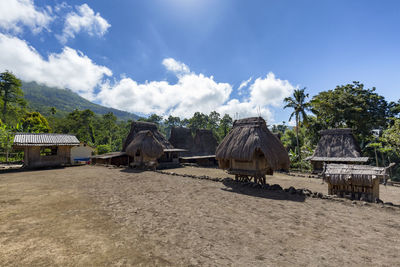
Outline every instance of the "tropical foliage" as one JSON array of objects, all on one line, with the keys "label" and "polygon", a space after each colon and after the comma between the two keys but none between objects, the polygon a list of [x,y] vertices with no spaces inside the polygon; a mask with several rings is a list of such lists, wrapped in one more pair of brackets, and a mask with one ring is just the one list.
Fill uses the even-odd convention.
[{"label": "tropical foliage", "polygon": [[[363,154],[371,158],[369,164],[384,166],[388,166],[391,162],[400,163],[400,102],[387,102],[384,97],[377,93],[375,88],[367,89],[362,83],[355,82],[339,86],[333,89],[322,91],[308,100],[308,95],[305,88],[295,90],[292,96],[285,98],[285,108],[291,109],[290,119],[294,118],[296,127],[290,127],[284,123],[279,125],[272,125],[271,130],[279,136],[287,149],[291,159],[291,168],[307,170],[311,167],[305,159],[312,154],[319,139],[319,130],[338,127],[345,127],[352,128],[360,144]],[[7,71],[0,74],[0,161],[4,161],[11,150],[13,133],[18,132],[43,132],[68,133],[76,135],[78,139],[91,145],[97,147],[98,153],[105,153],[113,151],[120,151],[125,138],[130,130],[131,118],[136,119],[132,114],[102,107],[85,100],[70,91],[47,87],[31,83],[22,83],[11,72]],[[156,123],[160,131],[168,138],[172,127],[187,127],[191,129],[193,134],[199,129],[210,129],[220,142],[232,128],[233,120],[228,114],[222,115],[214,111],[209,114],[197,112],[190,118],[184,119],[174,116],[162,117],[156,113],[138,120]],[[400,165],[392,171],[394,176],[400,178]]]}]

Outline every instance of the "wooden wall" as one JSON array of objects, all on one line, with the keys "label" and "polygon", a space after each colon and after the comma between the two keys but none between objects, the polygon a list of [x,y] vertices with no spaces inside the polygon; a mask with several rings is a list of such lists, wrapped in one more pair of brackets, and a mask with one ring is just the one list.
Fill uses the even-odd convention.
[{"label": "wooden wall", "polygon": [[66,165],[70,164],[71,160],[71,146],[58,146],[57,153],[56,155],[40,155],[41,147],[37,146],[28,146],[24,148],[24,162],[26,166],[30,168],[47,167]]},{"label": "wooden wall", "polygon": [[365,198],[369,201],[373,201],[376,199],[374,198],[379,198],[379,179],[374,179],[373,181],[373,185],[371,186],[363,186],[347,184],[345,185],[337,185],[329,183],[328,184],[328,194],[333,195],[337,195],[342,197],[347,196],[345,195],[350,196],[355,199],[359,199],[363,196]]}]

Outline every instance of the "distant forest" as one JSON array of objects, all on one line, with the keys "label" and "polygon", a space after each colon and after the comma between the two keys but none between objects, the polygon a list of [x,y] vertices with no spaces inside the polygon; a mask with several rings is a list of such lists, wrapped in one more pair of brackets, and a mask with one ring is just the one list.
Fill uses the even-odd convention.
[{"label": "distant forest", "polygon": [[[87,101],[71,91],[51,88],[33,83],[23,83],[10,72],[2,72],[0,76],[0,138],[1,142],[0,151],[0,161],[4,161],[4,154],[12,149],[12,134],[16,132],[41,132],[68,133],[76,135],[78,139],[96,147],[98,153],[104,153],[121,150],[123,142],[129,131],[131,122],[135,120],[146,121],[156,123],[163,134],[168,138],[171,128],[179,126],[190,128],[193,133],[198,129],[210,129],[220,142],[232,128],[233,120],[228,114],[220,114],[214,111],[209,114],[197,112],[191,118],[187,119],[171,116],[164,118],[154,113],[146,118],[140,118],[134,114],[114,109],[107,108]],[[295,90],[292,96],[284,99],[285,109],[290,109],[292,113],[289,119],[295,119],[296,127],[288,127],[285,123],[278,125],[268,125],[272,132],[280,134],[282,142],[287,149],[291,160],[291,167],[296,169],[309,170],[311,165],[304,159],[312,154],[319,139],[319,131],[331,128],[351,128],[362,150],[363,155],[370,157],[370,165],[387,166],[392,162],[400,163],[400,102],[387,102],[383,96],[376,93],[376,88],[365,88],[361,82],[354,82],[349,84],[337,86],[336,88],[323,91],[310,98],[305,88]],[[392,174],[395,178],[400,178],[400,167],[398,163]]]}]

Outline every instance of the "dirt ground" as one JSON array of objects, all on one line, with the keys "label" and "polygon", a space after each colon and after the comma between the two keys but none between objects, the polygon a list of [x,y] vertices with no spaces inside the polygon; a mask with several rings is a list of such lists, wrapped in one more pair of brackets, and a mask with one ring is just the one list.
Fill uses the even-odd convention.
[{"label": "dirt ground", "polygon": [[[61,169],[0,173],[0,266],[51,266],[55,265],[82,266],[249,266],[358,266],[362,265],[381,266],[400,266],[400,209],[373,204],[363,205],[349,201],[340,202],[322,199],[304,198],[286,193],[239,186],[235,183],[223,183],[148,172],[134,172],[130,170],[97,166],[84,166]],[[267,180],[269,184],[277,183],[285,187],[291,186],[308,188],[314,191],[326,192],[327,184],[321,184],[321,180],[277,174]],[[170,172],[223,177],[228,177],[222,171],[215,169],[191,168],[179,168]],[[382,200],[400,204],[400,188],[380,186]]]}]

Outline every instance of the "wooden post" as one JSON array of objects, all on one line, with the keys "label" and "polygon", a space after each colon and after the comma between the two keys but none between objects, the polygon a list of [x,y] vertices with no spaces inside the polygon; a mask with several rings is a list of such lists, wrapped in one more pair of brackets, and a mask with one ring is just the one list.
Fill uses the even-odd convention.
[{"label": "wooden post", "polygon": [[9,153],[8,147],[9,145],[9,136],[7,133],[7,137],[6,150],[6,163],[8,163]]}]

